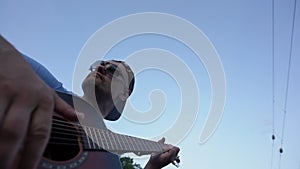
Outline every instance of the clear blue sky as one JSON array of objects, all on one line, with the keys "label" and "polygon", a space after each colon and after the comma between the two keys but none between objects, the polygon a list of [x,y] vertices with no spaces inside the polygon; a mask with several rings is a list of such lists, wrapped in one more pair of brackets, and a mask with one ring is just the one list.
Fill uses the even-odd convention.
[{"label": "clear blue sky", "polygon": [[[272,19],[272,1],[253,0],[249,1],[241,0],[223,1],[219,0],[203,1],[155,0],[147,1],[127,0],[119,1],[113,0],[104,2],[94,1],[85,2],[81,1],[29,1],[1,0],[0,5],[0,33],[15,45],[20,51],[31,56],[46,66],[69,89],[78,84],[72,84],[75,65],[80,51],[88,39],[99,29],[115,19],[131,14],[145,12],[159,12],[172,14],[185,19],[195,25],[208,37],[215,47],[220,57],[226,75],[227,91],[225,107],[223,117],[219,126],[212,137],[203,144],[199,144],[199,137],[209,109],[211,93],[209,78],[205,68],[192,52],[176,40],[156,35],[146,35],[133,37],[122,42],[115,46],[106,57],[122,59],[139,50],[153,48],[160,48],[171,52],[179,56],[190,68],[196,78],[200,95],[200,108],[193,127],[183,140],[178,144],[181,148],[182,169],[198,168],[205,169],[266,169],[271,168],[272,136]],[[155,137],[168,128],[177,119],[180,100],[180,93],[174,79],[162,72],[153,70],[138,74],[136,89],[131,98],[133,104],[141,111],[146,111],[149,107],[148,97],[150,90],[159,89],[165,93],[167,102],[165,112],[156,120],[146,125],[133,123],[124,118],[112,123],[108,123],[108,127],[117,132],[148,138]],[[284,103],[290,40],[292,24],[293,0],[275,0],[275,132],[277,136],[274,148],[273,169],[278,168],[280,140]],[[300,163],[300,117],[299,110],[300,82],[299,78],[300,70],[300,10],[299,1],[296,16],[293,53],[291,65],[291,69],[284,140],[284,152],[281,158],[281,169],[300,169]],[[184,112],[188,117],[190,112]],[[144,164],[143,160],[137,161]],[[174,168],[173,165],[166,168]]]}]

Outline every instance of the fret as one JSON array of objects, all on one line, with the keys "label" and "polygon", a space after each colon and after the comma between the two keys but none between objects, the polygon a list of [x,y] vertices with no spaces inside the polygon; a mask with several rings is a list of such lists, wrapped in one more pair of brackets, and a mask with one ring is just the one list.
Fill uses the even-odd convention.
[{"label": "fret", "polygon": [[126,150],[128,149],[127,146],[128,143],[127,143],[125,138],[121,135],[119,135],[120,139],[124,146],[123,149]]},{"label": "fret", "polygon": [[137,153],[138,153],[139,156],[140,154],[140,153],[144,151],[144,149],[141,145],[141,139],[137,139],[132,137],[134,147],[134,151]]},{"label": "fret", "polygon": [[98,146],[100,145],[98,139],[97,130],[95,128],[91,128],[93,129],[93,132],[95,136],[95,140],[93,141],[96,141],[97,144],[95,145],[97,145],[97,149],[101,148]]},{"label": "fret", "polygon": [[144,153],[148,150],[150,149],[146,147],[148,146],[145,144],[145,140],[144,139],[140,139],[139,141],[138,139],[138,144],[140,148],[138,149],[140,149],[140,153]]},{"label": "fret", "polygon": [[[88,147],[90,150],[91,147],[89,139],[89,136],[86,136],[86,139],[88,143]],[[83,132],[87,135],[88,135],[88,131],[87,133],[86,128],[88,127],[82,126],[84,131],[86,132]]]},{"label": "fret", "polygon": [[139,154],[140,156],[142,149],[140,146],[139,140],[137,139],[132,138],[134,143],[132,144],[135,145],[133,151],[134,149],[135,154],[136,152],[138,156]]},{"label": "fret", "polygon": [[81,142],[84,148],[88,147],[87,146],[87,138],[85,134],[85,131],[82,126],[79,126],[78,130],[80,131],[78,132],[83,134],[79,134]]},{"label": "fret", "polygon": [[126,136],[123,136],[124,141],[126,144],[125,150],[130,150],[130,143],[127,138]]},{"label": "fret", "polygon": [[121,135],[118,134],[113,135],[115,136],[116,141],[117,141],[120,148],[116,149],[119,150],[121,150],[123,146],[122,143],[122,141],[121,141],[119,136]]},{"label": "fret", "polygon": [[144,140],[140,140],[140,143],[139,143],[141,147],[141,150],[144,152],[147,150]]},{"label": "fret", "polygon": [[96,133],[98,142],[98,148],[100,149],[104,149],[103,144],[103,138],[102,137],[99,129],[96,129],[97,135]]},{"label": "fret", "polygon": [[108,135],[107,131],[102,130],[105,138],[106,138],[107,151],[108,150],[112,150],[111,144],[109,143],[111,142],[110,139],[109,135]]},{"label": "fret", "polygon": [[158,147],[159,143],[157,142],[150,142],[150,144],[151,144],[153,148],[152,151],[160,151],[159,146]]},{"label": "fret", "polygon": [[112,150],[114,149],[112,143],[111,142],[111,138],[108,131],[104,131],[105,135],[107,139],[107,144],[109,149]]},{"label": "fret", "polygon": [[[81,140],[84,140],[85,138],[85,136],[83,128],[80,126],[78,126],[78,133],[79,131],[78,138],[79,136]],[[80,134],[81,133],[83,134]]]},{"label": "fret", "polygon": [[127,147],[126,146],[123,139],[122,139],[121,135],[118,134],[117,137],[120,144],[123,150],[125,148],[123,147]]},{"label": "fret", "polygon": [[101,144],[100,145],[102,149],[105,149],[105,144],[104,146],[105,139],[102,134],[100,129],[99,131],[98,129],[98,133]]},{"label": "fret", "polygon": [[127,147],[128,149],[126,150],[132,150],[133,149],[132,144],[130,140],[129,136],[124,136],[125,139],[127,143]]},{"label": "fret", "polygon": [[161,153],[164,149],[162,148],[164,147],[163,144],[159,143],[155,146],[157,147],[157,151],[161,151]]},{"label": "fret", "polygon": [[117,150],[121,148],[119,147],[118,147],[117,143],[116,145],[115,135],[111,132],[107,131],[107,133],[110,139],[109,140],[112,148],[110,149],[115,150]]},{"label": "fret", "polygon": [[160,143],[156,142],[151,142],[153,141],[149,142],[152,146],[152,151],[159,151],[158,144]]},{"label": "fret", "polygon": [[115,139],[113,134],[111,132],[107,132],[107,135],[108,133],[110,140],[109,138],[111,146],[112,148],[111,147],[112,151],[114,150],[117,150],[116,146],[117,146],[115,143]]},{"label": "fret", "polygon": [[131,150],[135,150],[136,148],[135,144],[134,143],[136,139],[135,139],[132,137],[131,136],[127,136],[128,140],[129,139]]},{"label": "fret", "polygon": [[[120,153],[133,152],[137,154],[138,155],[149,154],[152,152],[162,152],[163,148],[163,144],[156,142],[125,135],[117,134],[112,132],[108,130],[104,130],[95,128],[85,127],[87,126],[82,126],[82,127],[85,132],[87,136],[86,141],[84,137],[84,146],[88,148],[89,149],[96,149],[100,150],[103,149],[120,154]],[[93,140],[93,142],[90,141]]]},{"label": "fret", "polygon": [[145,145],[143,144],[144,140],[142,139],[140,140],[138,140],[137,145],[138,143],[140,153],[144,152],[146,149]]},{"label": "fret", "polygon": [[90,127],[88,127],[88,131],[90,135],[92,145],[92,149],[96,149],[95,143],[94,142],[95,138],[94,138]]},{"label": "fret", "polygon": [[102,131],[104,130],[100,130],[101,139],[102,137],[103,139],[102,138],[103,143],[102,146],[103,144],[103,149],[108,150],[110,149],[108,149],[107,138],[105,136],[104,132]]},{"label": "fret", "polygon": [[150,144],[146,144],[146,140],[142,140],[142,144],[144,148],[144,150],[150,150],[152,148],[148,145]]},{"label": "fret", "polygon": [[155,150],[155,148],[152,142],[148,142],[148,143],[151,148],[151,150]]}]

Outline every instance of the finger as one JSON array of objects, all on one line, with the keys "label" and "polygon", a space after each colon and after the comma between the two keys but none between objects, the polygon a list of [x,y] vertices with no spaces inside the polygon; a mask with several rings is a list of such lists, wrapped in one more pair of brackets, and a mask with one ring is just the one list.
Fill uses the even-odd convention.
[{"label": "finger", "polygon": [[8,110],[10,101],[7,96],[1,96],[0,99],[0,125],[1,127],[2,122],[4,119],[5,115]]},{"label": "finger", "polygon": [[55,112],[56,112],[62,116],[70,120],[76,120],[77,118],[76,114],[74,109],[62,99],[54,92],[53,93],[55,105],[54,106]]},{"label": "finger", "polygon": [[85,118],[85,114],[80,112],[76,112],[76,114],[79,120],[83,120]]},{"label": "finger", "polygon": [[178,154],[180,150],[180,148],[179,147],[175,147],[175,145],[172,149],[173,153],[172,152],[173,156],[173,160],[177,160],[175,159],[178,158]]},{"label": "finger", "polygon": [[164,137],[157,142],[164,144],[165,142],[165,137]]},{"label": "finger", "polygon": [[5,116],[1,125],[2,125],[0,131],[0,145],[1,149],[0,154],[1,163],[0,164],[0,168],[3,169],[11,168],[13,163],[16,158],[18,152],[22,146],[23,141],[27,132],[28,124],[30,120],[30,115],[34,107],[29,104],[25,107],[24,102],[20,101],[16,101],[11,105],[9,105],[9,108]]},{"label": "finger", "polygon": [[[162,138],[161,138],[158,142],[162,144],[166,143],[165,142],[165,137],[164,137]],[[151,153],[152,156],[154,156],[160,153]],[[164,151],[166,151],[165,146],[163,148]]]},{"label": "finger", "polygon": [[170,159],[167,161],[171,161],[169,162],[176,160],[176,159],[178,156],[178,154],[180,150],[178,147],[170,145],[171,144],[166,145],[165,150],[165,151],[162,155],[163,158]]},{"label": "finger", "polygon": [[[38,164],[42,156],[49,139],[51,128],[54,105],[49,102],[49,104],[41,104],[32,115],[31,118],[30,125],[28,129],[28,133],[24,143],[24,148],[22,152],[22,157],[20,161],[20,165],[18,165],[23,167],[21,168],[35,168]],[[43,103],[47,103],[47,100],[46,102]]]},{"label": "finger", "polygon": [[173,161],[177,161],[179,159],[178,154],[180,150],[178,147],[173,146],[168,152],[167,151],[170,160]]}]

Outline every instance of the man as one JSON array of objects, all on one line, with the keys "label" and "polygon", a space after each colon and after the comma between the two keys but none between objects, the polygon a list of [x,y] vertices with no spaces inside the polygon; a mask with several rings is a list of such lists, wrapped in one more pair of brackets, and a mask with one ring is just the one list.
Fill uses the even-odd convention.
[{"label": "man", "polygon": [[[125,104],[127,99],[131,93],[133,89],[134,83],[134,77],[132,72],[128,65],[123,62],[117,61],[108,61],[106,62],[100,61],[94,63],[91,67],[91,73],[87,76],[82,85],[84,93],[83,97],[86,101],[90,102],[93,106],[99,110],[105,119],[112,120],[117,120],[120,116]],[[150,169],[154,169],[161,168],[175,160],[180,149],[167,144],[165,153],[160,154],[152,155],[150,159],[145,168]],[[51,87],[56,90],[65,91],[60,82],[59,82],[42,66],[38,63],[28,57],[24,56],[25,59],[31,64],[33,68],[40,77]],[[36,162],[39,160],[37,156],[31,163],[30,167],[25,168],[35,168],[32,166],[36,166]],[[5,151],[0,150],[0,154],[4,156]],[[26,103],[26,100],[23,100],[24,104]],[[164,142],[163,138],[160,142]],[[3,162],[3,165],[7,168]],[[51,119],[51,117],[47,117]],[[23,143],[19,143],[20,145]],[[0,146],[2,147],[2,143]]]}]

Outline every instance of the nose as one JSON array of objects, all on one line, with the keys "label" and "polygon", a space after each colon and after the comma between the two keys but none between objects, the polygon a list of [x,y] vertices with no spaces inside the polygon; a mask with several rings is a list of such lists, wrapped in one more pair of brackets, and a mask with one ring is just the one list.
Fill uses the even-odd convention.
[{"label": "nose", "polygon": [[105,75],[106,73],[106,71],[103,65],[99,65],[97,68],[97,71],[100,73]]}]

